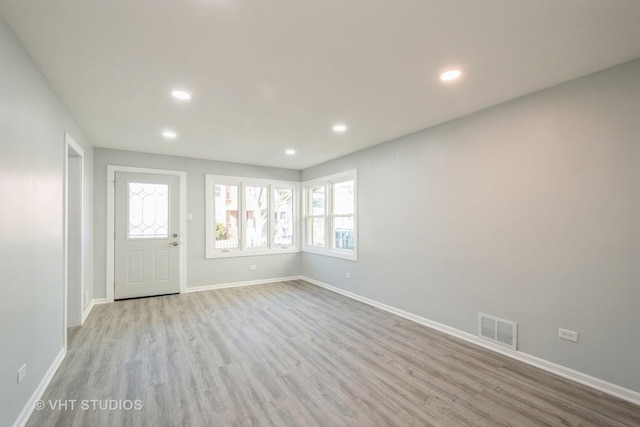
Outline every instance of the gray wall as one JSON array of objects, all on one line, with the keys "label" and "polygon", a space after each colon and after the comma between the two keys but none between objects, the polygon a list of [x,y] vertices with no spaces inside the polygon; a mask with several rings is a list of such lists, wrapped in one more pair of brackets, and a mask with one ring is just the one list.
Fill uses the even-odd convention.
[{"label": "gray wall", "polygon": [[[193,214],[193,220],[187,222],[187,287],[193,287],[300,275],[300,254],[287,254],[219,259],[205,259],[205,174],[213,174],[296,181],[300,181],[300,171],[262,167],[180,157],[95,148],[95,175],[94,179],[95,203],[95,261],[94,298],[105,298],[106,260],[107,165],[128,166],[187,171],[187,212]],[[257,269],[253,271],[248,270],[250,264],[256,265]]]},{"label": "gray wall", "polygon": [[[64,131],[68,132],[85,150],[86,221],[85,226],[85,287],[92,288],[92,270],[92,147],[44,78],[17,41],[4,21],[0,18],[0,154],[0,234],[2,241],[0,248],[0,270],[2,274],[2,296],[0,300],[0,426],[12,425],[63,346],[63,179]],[[27,376],[20,384],[16,384],[17,370],[23,363],[27,363]]]},{"label": "gray wall", "polygon": [[[640,60],[592,75],[303,171],[304,180],[352,168],[359,169],[359,261],[353,262],[305,253],[302,257],[302,274],[475,335],[478,311],[519,321],[519,350],[640,392]],[[558,326],[580,332],[579,344],[557,339]],[[352,280],[345,279],[345,272],[352,273]]]}]

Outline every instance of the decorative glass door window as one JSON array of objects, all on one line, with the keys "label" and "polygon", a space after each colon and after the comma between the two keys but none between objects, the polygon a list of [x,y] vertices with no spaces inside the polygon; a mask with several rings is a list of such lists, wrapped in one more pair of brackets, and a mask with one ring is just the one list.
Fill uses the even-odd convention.
[{"label": "decorative glass door window", "polygon": [[128,182],[129,193],[128,202],[128,229],[127,238],[132,239],[169,238],[169,186],[166,184],[153,184]]}]

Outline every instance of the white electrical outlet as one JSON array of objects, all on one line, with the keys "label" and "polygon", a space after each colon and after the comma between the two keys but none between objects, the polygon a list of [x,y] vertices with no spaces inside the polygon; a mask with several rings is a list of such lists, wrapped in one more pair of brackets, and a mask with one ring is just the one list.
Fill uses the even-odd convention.
[{"label": "white electrical outlet", "polygon": [[257,266],[255,265],[250,265],[249,268],[251,270],[256,270],[257,268]]},{"label": "white electrical outlet", "polygon": [[568,330],[560,328],[558,330],[558,337],[562,339],[568,340],[574,342],[578,342],[578,332]]},{"label": "white electrical outlet", "polygon": [[27,370],[26,364],[24,364],[18,369],[17,376],[17,383],[20,383],[24,378],[26,376]]},{"label": "white electrical outlet", "polygon": [[346,273],[345,276],[347,279],[351,279],[351,273]]}]

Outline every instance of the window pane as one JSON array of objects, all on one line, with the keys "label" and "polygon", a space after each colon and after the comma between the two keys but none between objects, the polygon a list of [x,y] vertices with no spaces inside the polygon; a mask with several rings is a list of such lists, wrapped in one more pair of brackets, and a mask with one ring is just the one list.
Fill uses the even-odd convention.
[{"label": "window pane", "polygon": [[311,218],[311,225],[309,228],[311,234],[310,238],[310,242],[312,246],[319,247],[325,247],[325,218]]},{"label": "window pane", "polygon": [[145,238],[167,238],[169,233],[168,226],[169,213],[168,194],[169,190],[167,184],[157,184],[135,183],[131,182],[128,184],[129,192],[129,197],[128,214],[129,218],[128,225],[128,238],[142,239]]},{"label": "window pane", "polygon": [[215,210],[215,248],[220,249],[227,249],[238,248],[238,186],[234,185],[215,185],[215,198],[214,202]]},{"label": "window pane", "polygon": [[333,187],[334,188],[333,197],[333,213],[337,215],[353,215],[355,212],[355,205],[354,192],[355,180],[345,181],[346,182],[335,183]]},{"label": "window pane", "polygon": [[246,228],[246,247],[250,248],[263,247],[268,246],[268,187],[258,187],[246,186],[246,219],[247,223]]},{"label": "window pane", "polygon": [[355,224],[354,217],[336,217],[334,220],[334,227],[333,231],[334,241],[334,249],[354,250],[355,246],[354,238],[355,232]]},{"label": "window pane", "polygon": [[293,189],[274,189],[274,213],[275,217],[274,226],[275,230],[274,243],[277,245],[292,245],[293,243],[294,226],[293,215],[294,210]]},{"label": "window pane", "polygon": [[325,215],[325,187],[317,187],[311,189],[311,215]]}]

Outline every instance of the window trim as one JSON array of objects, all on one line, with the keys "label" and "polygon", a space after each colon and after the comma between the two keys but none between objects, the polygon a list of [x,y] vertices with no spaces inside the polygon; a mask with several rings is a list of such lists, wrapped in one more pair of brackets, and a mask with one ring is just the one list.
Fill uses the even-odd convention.
[{"label": "window trim", "polygon": [[[219,175],[205,174],[205,258],[209,259],[296,253],[300,253],[300,243],[301,239],[300,228],[300,182]],[[238,248],[220,249],[215,247],[215,185],[233,185],[238,186]],[[245,243],[247,222],[246,199],[246,187],[268,187],[268,247],[248,248]],[[293,226],[294,236],[292,245],[281,245],[275,244],[275,202],[273,192],[277,188],[291,189],[293,193]]]},{"label": "window trim", "polygon": [[[303,198],[303,213],[301,221],[302,225],[302,252],[310,253],[344,259],[354,261],[358,261],[358,178],[357,169],[354,169],[342,172],[309,180],[302,183],[301,190]],[[335,248],[333,232],[335,218],[340,217],[350,217],[353,215],[341,214],[336,214],[333,212],[334,184],[354,180],[354,251]],[[311,209],[310,190],[324,185],[325,191],[325,202],[323,219],[325,219],[325,247],[314,246],[310,244],[310,235],[309,220],[312,218],[318,218],[320,216],[309,213]]]}]

